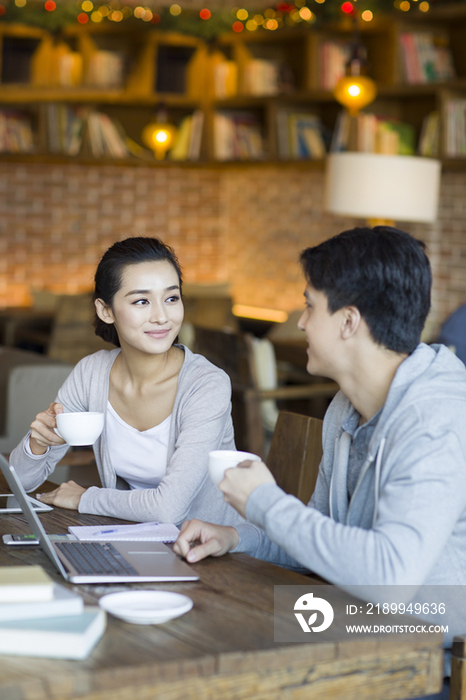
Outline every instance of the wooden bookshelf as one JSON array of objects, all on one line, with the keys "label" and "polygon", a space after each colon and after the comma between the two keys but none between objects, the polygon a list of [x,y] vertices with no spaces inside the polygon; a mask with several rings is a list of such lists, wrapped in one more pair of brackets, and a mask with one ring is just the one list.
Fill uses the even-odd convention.
[{"label": "wooden bookshelf", "polygon": [[[322,27],[222,35],[213,46],[197,38],[149,29],[143,32],[127,31],[124,26],[72,26],[56,37],[43,30],[0,22],[0,110],[26,115],[32,125],[35,147],[32,153],[0,153],[0,159],[33,162],[70,162],[151,164],[151,160],[94,158],[84,151],[81,155],[51,154],[47,138],[48,105],[55,104],[97,110],[118,122],[129,137],[141,145],[140,133],[162,102],[165,106],[170,120],[178,126],[198,109],[204,114],[199,159],[186,165],[211,164],[216,162],[216,126],[219,114],[227,118],[222,121],[237,122],[261,135],[263,152],[260,158],[234,155],[219,165],[232,165],[238,158],[248,162],[284,163],[278,124],[283,113],[313,115],[319,120],[327,147],[341,110],[323,76],[323,62],[335,46],[335,54],[352,40],[353,30],[349,22]],[[369,75],[377,81],[378,99],[364,111],[411,124],[418,140],[423,130],[427,115],[435,111],[440,115],[439,155],[446,168],[459,169],[466,165],[466,155],[453,156],[448,148],[448,134],[454,128],[451,101],[466,101],[466,9],[461,3],[448,7],[431,9],[426,15],[418,12],[361,24],[360,36],[367,53]],[[420,35],[438,37],[449,44],[455,73],[446,79],[407,83],[400,36],[408,36],[411,42]],[[82,65],[82,80],[76,85],[61,85],[57,66],[61,55],[68,53],[78,57]],[[92,84],[93,66],[103,54],[121,68],[114,85]],[[216,63],[226,61],[234,73],[235,91],[227,97],[219,97],[215,90]],[[265,94],[253,93],[275,69],[278,77]],[[170,161],[154,162],[153,166],[170,165]]]}]

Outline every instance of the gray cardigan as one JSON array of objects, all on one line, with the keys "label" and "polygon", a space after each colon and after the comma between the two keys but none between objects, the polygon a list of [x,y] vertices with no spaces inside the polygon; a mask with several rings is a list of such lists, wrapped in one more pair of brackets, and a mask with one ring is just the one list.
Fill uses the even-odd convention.
[{"label": "gray cardigan", "polygon": [[[167,472],[157,488],[128,490],[125,482],[118,479],[109,455],[106,426],[93,448],[103,488],[91,487],[81,497],[79,512],[116,517],[129,520],[171,522],[179,525],[186,519],[198,518],[219,524],[232,525],[243,521],[236,511],[224,502],[222,494],[210,479],[207,469],[208,451],[218,449],[235,449],[231,410],[231,385],[227,375],[204,358],[181,345],[186,355],[180,371],[168,445]],[[81,360],[76,366],[59,391],[57,399],[63,406],[65,412],[92,411],[107,412],[110,370],[120,350],[116,349],[111,351],[102,350]],[[52,473],[57,463],[66,453],[68,446],[51,447],[42,458],[30,458],[23,449],[28,434],[10,455],[10,463],[14,465],[27,491],[33,491]]]}]

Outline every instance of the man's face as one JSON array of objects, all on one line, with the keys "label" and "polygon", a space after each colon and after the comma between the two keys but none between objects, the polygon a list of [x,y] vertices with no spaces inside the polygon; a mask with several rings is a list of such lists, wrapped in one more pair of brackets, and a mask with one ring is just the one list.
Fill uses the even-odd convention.
[{"label": "man's face", "polygon": [[339,344],[342,319],[342,315],[339,310],[333,314],[329,313],[327,297],[324,292],[315,290],[312,285],[308,283],[305,293],[306,307],[298,323],[298,327],[305,332],[308,345],[307,351],[308,359],[306,369],[312,375],[334,378],[335,364],[335,352]]}]

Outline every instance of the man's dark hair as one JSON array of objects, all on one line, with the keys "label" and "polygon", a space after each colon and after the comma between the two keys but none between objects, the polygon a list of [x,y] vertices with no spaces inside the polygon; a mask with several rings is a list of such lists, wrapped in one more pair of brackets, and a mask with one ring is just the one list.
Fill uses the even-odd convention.
[{"label": "man's dark hair", "polygon": [[430,308],[430,297],[432,278],[430,264],[425,252],[425,244],[402,230],[385,226],[377,226],[372,229],[367,227],[360,227],[345,231],[316,246],[305,249],[300,257],[306,279],[316,290],[324,292],[327,298],[330,313],[351,305],[357,307],[365,321],[375,342],[395,352],[411,354],[417,346]]},{"label": "man's dark hair", "polygon": [[[121,287],[124,268],[129,265],[150,262],[167,261],[172,265],[177,273],[181,292],[182,282],[182,274],[179,262],[172,248],[157,238],[147,237],[132,237],[115,243],[105,252],[98,265],[95,275],[95,286],[92,300],[102,299],[106,305],[111,306],[115,295]],[[104,340],[120,347],[120,342],[114,324],[106,324],[95,312],[94,324],[95,334]]]}]

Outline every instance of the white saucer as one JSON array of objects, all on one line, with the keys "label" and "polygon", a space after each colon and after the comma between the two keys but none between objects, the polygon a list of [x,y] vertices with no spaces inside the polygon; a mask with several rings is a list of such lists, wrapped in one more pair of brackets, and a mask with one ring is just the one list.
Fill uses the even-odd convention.
[{"label": "white saucer", "polygon": [[166,591],[140,590],[132,590],[105,595],[99,599],[99,604],[103,609],[125,621],[136,624],[160,624],[184,614],[193,607],[193,601],[187,596],[172,592]]}]

